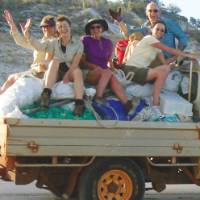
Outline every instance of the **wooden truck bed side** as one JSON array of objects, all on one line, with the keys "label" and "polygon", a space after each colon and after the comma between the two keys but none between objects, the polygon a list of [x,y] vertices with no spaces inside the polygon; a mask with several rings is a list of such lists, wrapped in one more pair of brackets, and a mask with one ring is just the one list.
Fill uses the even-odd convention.
[{"label": "wooden truck bed side", "polygon": [[173,123],[151,122],[122,122],[106,121],[100,122],[104,125],[111,128],[104,128],[95,121],[83,121],[51,120],[27,120],[7,119],[1,121],[0,129],[1,141],[1,155],[12,156],[200,156],[200,140],[199,123]]}]

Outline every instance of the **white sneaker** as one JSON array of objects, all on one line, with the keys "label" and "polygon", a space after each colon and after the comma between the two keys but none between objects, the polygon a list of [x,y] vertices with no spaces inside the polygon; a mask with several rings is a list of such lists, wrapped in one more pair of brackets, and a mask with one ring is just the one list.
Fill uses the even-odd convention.
[{"label": "white sneaker", "polygon": [[165,116],[161,113],[160,108],[159,106],[152,106],[151,109],[151,115],[150,119],[154,121],[157,120],[161,119]]}]

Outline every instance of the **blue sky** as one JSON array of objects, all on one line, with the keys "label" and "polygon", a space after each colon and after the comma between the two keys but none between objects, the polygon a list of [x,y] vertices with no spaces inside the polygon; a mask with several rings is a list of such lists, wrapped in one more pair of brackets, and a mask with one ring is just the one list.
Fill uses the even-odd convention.
[{"label": "blue sky", "polygon": [[162,0],[163,3],[167,5],[169,4],[173,4],[178,6],[181,10],[182,12],[180,14],[188,18],[193,17],[197,19],[197,18],[200,19],[200,0]]},{"label": "blue sky", "polygon": [[[181,13],[180,14],[188,18],[193,17],[197,19],[200,19],[200,0],[162,0],[162,1],[165,5],[172,4],[176,5],[177,6],[181,9]],[[120,1],[118,0],[109,0],[112,1]]]}]

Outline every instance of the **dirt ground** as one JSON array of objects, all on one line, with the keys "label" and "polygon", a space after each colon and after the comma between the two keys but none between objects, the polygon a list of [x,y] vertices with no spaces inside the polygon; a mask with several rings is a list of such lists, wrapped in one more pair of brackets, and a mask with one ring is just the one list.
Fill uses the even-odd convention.
[{"label": "dirt ground", "polygon": [[[0,199],[3,200],[55,200],[56,198],[49,192],[45,190],[42,190],[38,189],[32,184],[25,186],[17,186],[12,183],[0,181]],[[177,185],[179,186],[172,185],[168,185],[166,190],[160,194],[153,191],[150,191],[146,192],[145,196],[145,200],[195,200],[199,200],[200,192],[200,187],[194,186],[196,185]],[[69,199],[72,200],[76,200],[74,199]]]}]

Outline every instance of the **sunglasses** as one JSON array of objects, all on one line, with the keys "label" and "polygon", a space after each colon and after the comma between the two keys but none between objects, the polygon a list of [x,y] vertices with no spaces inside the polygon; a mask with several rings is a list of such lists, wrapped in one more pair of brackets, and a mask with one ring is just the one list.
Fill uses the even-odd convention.
[{"label": "sunglasses", "polygon": [[165,30],[164,29],[156,28],[156,32],[157,31],[164,33],[165,33]]},{"label": "sunglasses", "polygon": [[39,27],[44,28],[50,28],[55,26],[49,25],[42,25]]},{"label": "sunglasses", "polygon": [[90,30],[91,29],[99,29],[103,27],[100,25],[94,25],[96,26],[91,26]]},{"label": "sunglasses", "polygon": [[151,10],[151,9],[147,11],[151,13],[153,13],[151,12],[158,13],[158,10],[157,9]]}]

